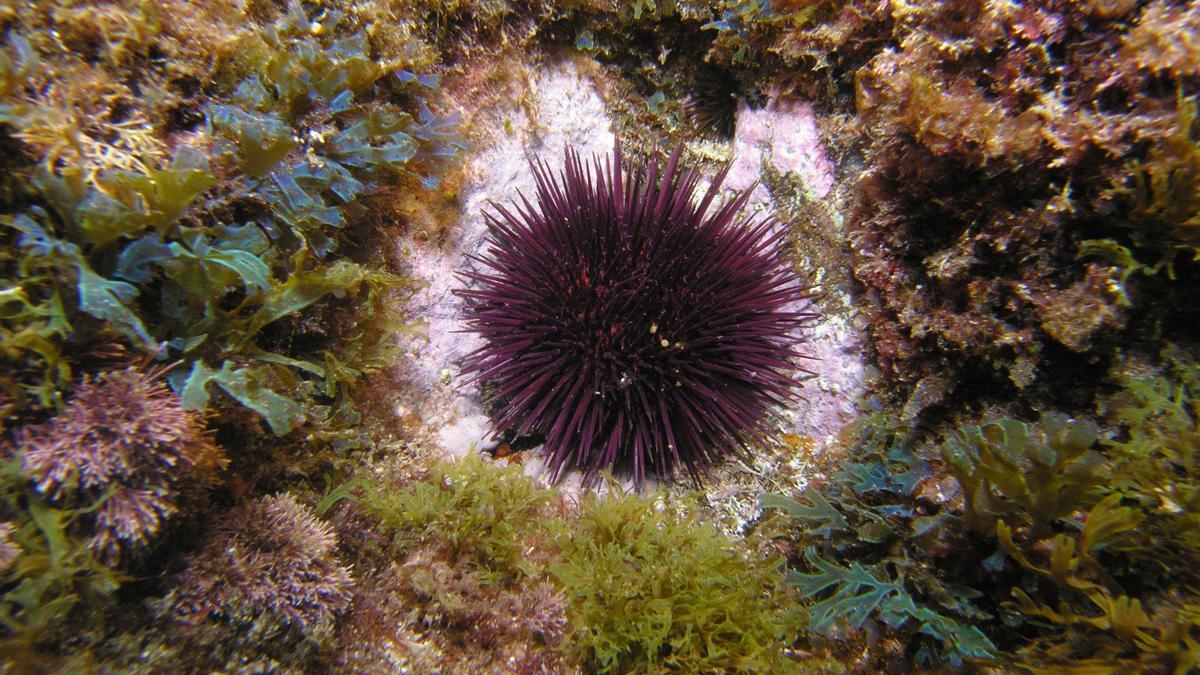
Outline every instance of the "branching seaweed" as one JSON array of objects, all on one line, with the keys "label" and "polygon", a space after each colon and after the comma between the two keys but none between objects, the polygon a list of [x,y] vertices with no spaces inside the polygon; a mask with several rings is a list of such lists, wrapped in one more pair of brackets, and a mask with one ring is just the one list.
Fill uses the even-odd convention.
[{"label": "branching seaweed", "polygon": [[691,672],[738,669],[773,671],[796,668],[780,654],[788,619],[784,596],[776,590],[776,562],[730,548],[730,542],[706,524],[695,523],[673,504],[659,511],[652,501],[621,494],[604,498],[585,496],[578,522],[562,528],[555,538],[566,560],[552,571],[574,602],[574,638],[583,662],[603,672],[665,668]]},{"label": "branching seaweed", "polygon": [[797,500],[776,494],[763,494],[759,503],[763,509],[776,509],[789,516],[804,552],[787,578],[798,589],[807,613],[806,629],[819,636],[844,637],[876,621],[911,640],[908,657],[921,667],[994,661],[1000,652],[977,624],[994,618],[972,602],[980,593],[930,571],[928,549],[942,539],[951,515],[918,498],[918,489],[934,476],[931,464],[908,447],[903,425],[881,413],[863,418],[857,426],[853,442],[855,461],[844,464],[824,488],[806,487]]}]

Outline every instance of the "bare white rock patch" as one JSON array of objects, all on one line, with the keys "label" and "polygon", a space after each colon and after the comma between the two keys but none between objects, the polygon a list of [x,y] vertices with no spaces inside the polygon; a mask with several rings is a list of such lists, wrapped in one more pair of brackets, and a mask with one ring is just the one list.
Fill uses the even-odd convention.
[{"label": "bare white rock patch", "polygon": [[402,346],[410,358],[398,374],[414,397],[414,409],[428,426],[440,429],[437,437],[444,450],[453,457],[496,445],[487,429],[477,385],[467,383],[456,363],[483,343],[479,337],[462,331],[463,301],[451,292],[465,283],[455,273],[476,268],[466,255],[481,253],[486,233],[484,213],[491,203],[507,205],[523,194],[532,198],[536,188],[529,162],[537,157],[553,166],[560,164],[566,148],[576,148],[584,156],[609,153],[614,143],[611,120],[594,85],[573,61],[564,61],[533,72],[524,96],[529,103],[498,110],[493,118],[506,121],[504,132],[497,132],[493,143],[467,152],[462,216],[440,244],[406,237],[397,242],[411,266],[410,275],[426,284],[410,302],[409,311],[426,325],[426,335],[401,336]]},{"label": "bare white rock patch", "polygon": [[770,197],[762,181],[762,168],[768,163],[780,174],[791,174],[800,179],[811,198],[818,199],[827,197],[834,183],[833,166],[827,158],[817,127],[816,118],[810,103],[793,99],[772,100],[763,108],[753,109],[742,103],[739,108],[733,142],[732,165],[725,182],[725,188],[741,191],[755,186],[750,202],[751,206],[771,207]]}]

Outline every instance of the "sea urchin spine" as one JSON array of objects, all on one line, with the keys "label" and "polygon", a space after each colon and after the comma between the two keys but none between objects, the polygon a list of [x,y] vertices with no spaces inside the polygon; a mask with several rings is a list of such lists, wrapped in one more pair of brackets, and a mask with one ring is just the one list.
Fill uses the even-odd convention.
[{"label": "sea urchin spine", "polygon": [[696,73],[693,92],[686,100],[684,106],[689,117],[699,131],[714,133],[722,139],[732,139],[735,133],[737,113],[739,102],[739,85],[734,74],[726,70],[710,66],[704,66]]},{"label": "sea urchin spine", "polygon": [[703,470],[725,455],[744,453],[748,443],[767,439],[769,409],[795,399],[802,326],[814,316],[801,306],[810,294],[783,254],[784,229],[772,220],[738,216],[750,196],[748,190],[714,207],[727,167],[696,203],[699,173],[679,170],[680,149],[675,150],[660,176],[658,163],[624,168],[618,143],[611,160],[586,165],[575,151],[567,151],[565,170],[556,176],[544,163],[534,163],[537,207],[524,198],[510,209],[494,204],[495,214],[488,213],[488,250],[471,258],[478,267],[462,274],[473,286],[455,292],[465,300],[465,323],[485,344],[465,357],[461,366],[486,388],[496,429],[542,435],[552,478],[579,467],[587,484],[604,468],[630,474],[639,485],[648,474],[667,481],[681,468],[698,482]]}]

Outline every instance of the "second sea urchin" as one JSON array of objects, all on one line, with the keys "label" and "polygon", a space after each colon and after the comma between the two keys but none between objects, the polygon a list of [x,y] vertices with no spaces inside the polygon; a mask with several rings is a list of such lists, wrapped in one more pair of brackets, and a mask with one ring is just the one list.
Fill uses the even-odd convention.
[{"label": "second sea urchin", "polygon": [[714,204],[726,172],[719,173],[697,203],[699,172],[679,170],[680,149],[675,150],[660,175],[658,163],[624,167],[618,144],[610,161],[585,164],[576,152],[567,151],[565,170],[556,175],[544,164],[535,162],[536,206],[523,197],[520,204],[488,214],[488,248],[463,275],[474,287],[456,291],[465,301],[465,324],[484,339],[484,345],[464,358],[462,366],[486,387],[497,430],[542,435],[549,468],[555,480],[574,467],[582,470],[587,484],[604,468],[631,474],[638,484],[649,474],[666,481],[682,468],[695,480],[718,458],[744,452],[748,443],[767,438],[769,409],[794,399],[802,327],[813,315],[799,306],[809,293],[783,254],[784,231],[773,220],[739,216],[750,195],[746,191],[718,206]]},{"label": "second sea urchin", "polygon": [[697,72],[693,84],[693,91],[685,102],[685,110],[693,123],[700,131],[715,133],[720,139],[731,139],[735,133],[740,87],[736,78],[730,71],[706,65]]}]

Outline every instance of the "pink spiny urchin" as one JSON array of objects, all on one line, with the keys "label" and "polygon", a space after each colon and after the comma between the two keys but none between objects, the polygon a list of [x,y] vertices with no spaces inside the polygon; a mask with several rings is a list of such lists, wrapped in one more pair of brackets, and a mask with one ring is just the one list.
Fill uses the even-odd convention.
[{"label": "pink spiny urchin", "polygon": [[785,229],[773,220],[739,216],[750,195],[746,191],[717,206],[724,170],[697,201],[699,173],[679,170],[680,149],[675,150],[660,176],[658,163],[626,168],[618,146],[606,164],[596,157],[590,166],[568,150],[565,170],[555,176],[545,164],[535,164],[536,206],[525,199],[511,210],[497,205],[489,218],[489,245],[484,255],[472,258],[480,268],[462,274],[473,287],[456,291],[465,301],[465,323],[485,344],[464,359],[461,366],[481,382],[494,408],[493,423],[500,430],[541,435],[554,479],[573,468],[582,468],[588,483],[603,469],[629,472],[639,484],[648,474],[666,481],[681,469],[697,480],[707,466],[769,436],[771,408],[794,401],[803,327],[814,315],[800,307],[810,295],[783,251]]},{"label": "pink spiny urchin", "polygon": [[192,558],[170,603],[175,615],[190,622],[213,614],[256,631],[270,632],[277,626],[294,628],[306,637],[317,637],[329,633],[335,619],[350,604],[352,581],[349,569],[339,566],[335,557],[337,538],[331,527],[291,496],[284,494],[260,498],[235,509],[220,521],[206,547]]},{"label": "pink spiny urchin", "polygon": [[97,507],[81,514],[76,522],[89,538],[89,546],[102,559],[114,561],[123,554],[142,550],[175,512],[186,495],[214,479],[226,459],[206,433],[203,415],[182,409],[176,396],[159,379],[160,373],[130,369],[105,373],[81,385],[67,408],[47,424],[23,428],[17,435],[24,473],[33,480],[38,490],[59,507]]}]

